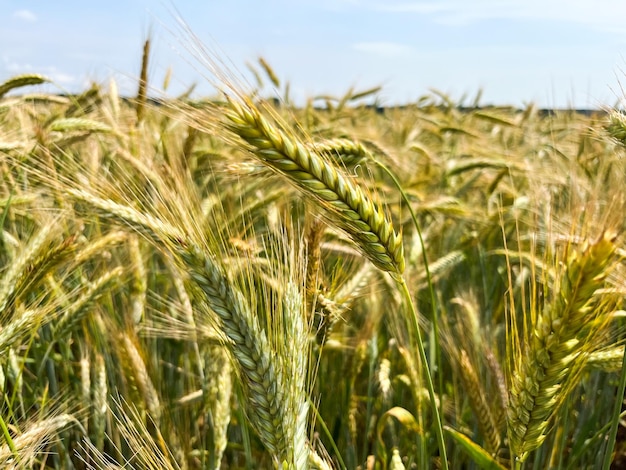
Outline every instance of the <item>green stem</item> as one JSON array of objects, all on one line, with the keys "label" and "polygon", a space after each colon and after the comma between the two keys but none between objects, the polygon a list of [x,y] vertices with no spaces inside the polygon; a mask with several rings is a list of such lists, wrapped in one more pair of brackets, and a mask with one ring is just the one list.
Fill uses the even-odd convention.
[{"label": "green stem", "polygon": [[1,247],[4,243],[4,230],[3,230],[6,218],[8,214],[12,199],[14,195],[14,190],[12,187],[8,198],[1,216],[0,217],[0,245]]},{"label": "green stem", "polygon": [[[405,280],[403,278],[399,281],[404,295],[411,308],[411,315],[417,335],[418,347],[420,358],[425,368],[428,390],[435,419],[437,437],[443,470],[448,468],[441,416],[443,412],[443,382],[442,373],[437,373],[440,396],[440,402],[441,414],[437,406],[433,382],[420,331],[417,311]],[[405,191],[394,173],[384,164],[377,159],[372,160],[392,179],[409,211],[421,245],[421,251],[431,302],[434,343],[437,344],[435,357],[432,362],[434,371],[441,366],[441,352],[438,346],[440,342],[439,337],[437,303],[428,262],[425,246],[419,223]]]},{"label": "green stem", "polygon": [[447,458],[441,418],[436,402],[436,397],[433,382],[427,360],[418,319],[418,313],[407,285],[403,277],[397,281],[400,284],[401,290],[406,301],[410,308],[409,316],[412,322],[412,325],[415,331],[419,356],[425,370],[425,377],[435,423],[435,431],[440,452],[441,466],[441,470],[448,470]]},{"label": "green stem", "polygon": [[433,373],[437,373],[440,402],[440,413],[443,414],[443,375],[439,370],[442,364],[441,357],[441,351],[439,347],[440,339],[438,325],[438,314],[437,301],[434,289],[424,242],[419,222],[406,193],[401,184],[393,172],[384,164],[376,160],[374,161],[392,180],[398,189],[405,204],[408,209],[421,245],[421,254],[428,286],[431,305],[433,332],[435,346],[435,357],[431,359]]},{"label": "green stem", "polygon": [[339,450],[332,435],[325,422],[320,414],[318,409],[314,402],[309,397],[308,401],[311,408],[316,417],[315,422],[320,425],[324,433],[328,439],[337,460],[339,464],[340,469],[343,470],[347,469]]},{"label": "green stem", "polygon": [[8,446],[15,458],[18,463],[20,460],[19,455],[12,439],[8,428],[2,416],[0,416],[0,427],[5,438],[6,442]]},{"label": "green stem", "polygon": [[[604,434],[613,425],[613,421],[612,421],[601,428],[597,430],[592,438],[586,440],[582,446],[573,454],[571,458],[568,462],[566,469],[573,470],[580,467],[580,464],[577,468],[578,461],[585,452],[600,439],[603,439]],[[626,411],[622,411],[619,416],[618,421],[626,418]]]},{"label": "green stem", "polygon": [[[369,368],[368,371],[368,384],[366,412],[366,416],[365,423],[371,423],[372,405],[374,397],[374,378],[376,363],[378,356],[377,339],[377,334],[374,332],[368,343]],[[367,454],[368,440],[364,438],[363,449],[361,459],[362,462],[367,459]]]},{"label": "green stem", "polygon": [[611,427],[609,431],[607,442],[602,469],[605,470],[609,470],[611,466],[612,455],[617,435],[618,428],[623,401],[626,388],[626,348],[622,361],[622,365],[620,379],[614,404],[613,414],[613,418],[611,423]]}]

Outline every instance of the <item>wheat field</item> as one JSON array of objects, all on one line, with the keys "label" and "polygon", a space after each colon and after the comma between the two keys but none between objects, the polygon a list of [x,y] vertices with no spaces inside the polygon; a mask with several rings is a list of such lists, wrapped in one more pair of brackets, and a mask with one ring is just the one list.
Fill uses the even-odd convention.
[{"label": "wheat field", "polygon": [[350,90],[342,97],[313,97],[303,106],[292,105],[288,88],[263,58],[254,67],[256,85],[241,85],[224,70],[213,70],[222,91],[202,100],[187,95],[150,99],[147,40],[136,97],[120,97],[116,83],[94,84],[80,95],[40,94],[28,87],[48,81],[37,74],[14,77],[0,84],[0,464],[1,468],[106,469],[539,469],[622,468],[626,463],[626,431],[622,407],[626,377],[624,358],[624,215],[626,179],[626,117],[616,109],[585,113],[477,105],[469,100],[457,102],[436,90],[403,107],[383,108],[371,104],[379,90]]}]

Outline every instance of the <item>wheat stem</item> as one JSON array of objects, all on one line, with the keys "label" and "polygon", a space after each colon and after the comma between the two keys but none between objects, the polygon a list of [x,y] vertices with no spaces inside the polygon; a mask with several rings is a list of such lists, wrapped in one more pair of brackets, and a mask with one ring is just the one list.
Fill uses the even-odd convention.
[{"label": "wheat stem", "polygon": [[424,370],[424,375],[426,379],[426,384],[433,414],[435,431],[440,453],[441,463],[441,469],[447,470],[448,466],[445,443],[442,424],[432,378],[429,368],[418,320],[418,313],[407,285],[403,278],[399,283],[403,295],[409,307],[409,315],[415,334],[417,342],[417,347],[421,363]]}]

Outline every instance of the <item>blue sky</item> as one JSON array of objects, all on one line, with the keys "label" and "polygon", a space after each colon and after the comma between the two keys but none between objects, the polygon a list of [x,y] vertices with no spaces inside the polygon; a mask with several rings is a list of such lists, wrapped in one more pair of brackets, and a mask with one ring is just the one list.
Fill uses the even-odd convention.
[{"label": "blue sky", "polygon": [[414,101],[434,87],[459,100],[464,94],[472,98],[482,88],[482,104],[509,104],[520,106],[532,101],[543,107],[596,107],[616,104],[623,96],[619,82],[626,82],[626,2],[614,0],[499,0],[441,0],[437,1],[399,0],[270,0],[262,1],[222,0],[183,1],[111,0],[106,2],[22,0],[0,0],[0,17],[4,26],[0,31],[0,81],[19,73],[36,72],[49,76],[67,91],[83,90],[91,80],[105,84],[114,77],[123,93],[133,93],[140,65],[142,41],[150,34],[153,39],[153,54],[150,69],[151,83],[159,88],[169,67],[173,72],[169,93],[175,95],[196,82],[200,94],[212,91],[202,76],[208,72],[185,47],[190,41],[171,32],[178,30],[171,11],[173,4],[201,41],[245,75],[247,62],[253,63],[261,55],[270,63],[283,81],[289,81],[293,96],[299,100],[319,94],[343,95],[350,87],[363,89],[382,84],[380,99],[385,105]]}]

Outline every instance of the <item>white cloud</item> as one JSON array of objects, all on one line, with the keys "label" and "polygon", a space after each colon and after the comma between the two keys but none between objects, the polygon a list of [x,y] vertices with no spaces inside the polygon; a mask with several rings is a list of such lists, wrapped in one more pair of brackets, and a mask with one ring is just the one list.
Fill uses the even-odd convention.
[{"label": "white cloud", "polygon": [[362,2],[359,0],[318,0],[314,2],[310,2],[311,4],[326,10],[333,11],[338,11],[355,8],[362,6]]},{"label": "white cloud", "polygon": [[438,2],[423,1],[405,2],[392,2],[371,2],[367,5],[373,9],[383,11],[402,13],[422,13],[427,14],[440,13],[449,10],[452,2],[444,2],[446,1]]},{"label": "white cloud", "polygon": [[554,0],[547,2],[543,0],[475,0],[471,1],[457,0],[415,0],[411,1],[401,0],[371,0],[363,3],[362,7],[378,11],[397,13],[413,13],[431,16],[437,22],[443,24],[466,24],[481,20],[494,19],[519,19],[542,20],[577,23],[604,30],[614,30],[623,28],[623,19],[626,15],[626,2],[619,0],[597,0],[593,2],[586,0]]},{"label": "white cloud", "polygon": [[58,71],[51,71],[48,75],[53,81],[57,83],[65,86],[78,83],[78,79],[73,75],[72,75]]},{"label": "white cloud", "polygon": [[58,84],[65,86],[77,84],[79,83],[79,79],[75,76],[62,71],[58,68],[54,66],[33,66],[32,64],[23,62],[17,62],[6,57],[2,57],[2,61],[4,69],[7,72],[14,75],[29,73],[39,73],[49,78]]},{"label": "white cloud", "polygon": [[28,64],[18,63],[13,61],[9,61],[5,60],[4,63],[5,68],[8,72],[17,74],[20,73],[24,73],[32,71],[33,69],[32,65]]},{"label": "white cloud", "polygon": [[373,54],[382,57],[398,57],[411,55],[413,49],[409,46],[404,44],[380,41],[378,42],[362,42],[353,44],[352,48],[356,50]]},{"label": "white cloud", "polygon": [[36,16],[33,12],[29,10],[24,9],[22,10],[18,10],[13,13],[13,18],[21,20],[28,22],[34,22],[38,21]]}]

